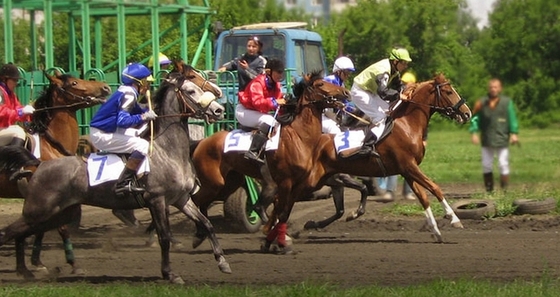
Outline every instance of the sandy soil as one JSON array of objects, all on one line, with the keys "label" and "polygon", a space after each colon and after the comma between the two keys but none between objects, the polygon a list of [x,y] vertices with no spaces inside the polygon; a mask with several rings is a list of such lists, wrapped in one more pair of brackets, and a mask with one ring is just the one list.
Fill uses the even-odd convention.
[{"label": "sandy soil", "polygon": [[[446,242],[442,244],[434,243],[429,233],[423,229],[424,217],[399,217],[380,211],[384,204],[371,199],[365,215],[353,222],[338,221],[323,230],[303,231],[303,224],[310,219],[321,219],[330,215],[334,210],[331,201],[326,200],[298,203],[290,219],[290,232],[300,235],[294,241],[295,255],[261,254],[259,249],[263,234],[234,234],[227,231],[227,224],[221,216],[221,206],[217,205],[211,209],[210,216],[216,227],[220,242],[233,271],[231,275],[220,273],[207,242],[194,251],[190,246],[193,225],[180,214],[172,214],[172,228],[177,238],[183,242],[185,247],[171,250],[172,268],[189,284],[228,284],[241,285],[264,284],[291,284],[305,281],[326,282],[347,286],[372,284],[401,285],[421,283],[437,279],[485,279],[505,282],[517,279],[531,280],[546,274],[553,277],[560,277],[560,218],[552,216],[520,216],[484,221],[464,220],[465,229],[454,229],[443,219],[437,220]],[[147,247],[142,228],[127,228],[107,210],[84,206],[81,228],[72,234],[77,262],[86,271],[84,276],[72,275],[70,267],[64,263],[64,254],[57,232],[47,233],[43,261],[49,268],[49,273],[38,271],[35,275],[42,281],[104,283],[118,281],[136,282],[161,280],[159,247]],[[0,283],[19,283],[24,281],[14,272],[15,261],[12,243],[0,248]],[[3,226],[16,219],[21,211],[21,203],[11,202],[0,206],[0,222]],[[347,195],[346,208],[351,211],[357,206],[358,194],[350,190]],[[451,186],[446,189],[449,194],[465,193],[471,187]],[[138,210],[137,215],[145,225],[149,222],[148,210]]]}]

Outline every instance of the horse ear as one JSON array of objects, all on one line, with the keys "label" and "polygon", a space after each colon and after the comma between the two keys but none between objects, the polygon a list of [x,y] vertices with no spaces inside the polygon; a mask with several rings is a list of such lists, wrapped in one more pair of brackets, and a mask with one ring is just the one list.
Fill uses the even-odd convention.
[{"label": "horse ear", "polygon": [[445,83],[447,80],[444,74],[442,73],[444,72],[439,72],[434,75],[434,81],[438,83],[438,84],[443,83]]},{"label": "horse ear", "polygon": [[55,83],[55,81],[54,81],[58,75],[57,74],[56,72],[59,72],[57,71],[56,70],[55,75],[51,76],[46,70],[43,70],[43,73],[48,80],[52,83]]}]

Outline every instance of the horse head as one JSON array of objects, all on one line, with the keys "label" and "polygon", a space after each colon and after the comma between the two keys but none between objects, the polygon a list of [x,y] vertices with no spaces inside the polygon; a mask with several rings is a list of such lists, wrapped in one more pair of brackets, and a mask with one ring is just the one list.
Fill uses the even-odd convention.
[{"label": "horse head", "polygon": [[58,71],[54,71],[54,75],[49,75],[45,70],[44,74],[50,82],[49,88],[51,92],[52,101],[51,106],[69,106],[78,107],[74,109],[100,104],[106,101],[103,98],[111,94],[111,88],[104,82],[85,80],[79,79],[67,74],[62,74]]},{"label": "horse head", "polygon": [[317,71],[310,74],[304,75],[302,81],[294,86],[294,94],[299,100],[299,106],[304,106],[312,103],[322,109],[326,108],[339,107],[344,105],[342,101],[350,97],[350,93],[347,89],[325,81],[320,71]]},{"label": "horse head", "polygon": [[160,90],[167,90],[170,86],[174,89],[181,107],[173,112],[180,114],[192,116],[199,119],[203,119],[208,122],[215,122],[224,118],[224,112],[225,108],[220,104],[215,101],[222,94],[221,90],[218,86],[207,80],[199,73],[190,66],[185,64],[181,61],[174,61],[174,70],[170,72],[163,84],[164,88],[160,88]]},{"label": "horse head", "polygon": [[443,74],[440,73],[435,76],[433,80],[416,84],[407,90],[410,94],[410,102],[429,106],[431,110],[439,113],[462,124],[463,124],[470,120],[472,114],[464,99],[460,96]]}]

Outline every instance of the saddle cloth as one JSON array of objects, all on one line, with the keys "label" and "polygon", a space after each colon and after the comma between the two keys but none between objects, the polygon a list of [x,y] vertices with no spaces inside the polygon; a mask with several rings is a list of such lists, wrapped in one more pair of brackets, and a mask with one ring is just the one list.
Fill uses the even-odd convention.
[{"label": "saddle cloth", "polygon": [[[125,166],[120,156],[115,154],[109,154],[105,153],[101,154],[95,153],[91,153],[88,158],[87,163],[88,177],[90,186],[95,186],[110,181],[114,181],[118,179]],[[138,171],[138,176],[150,172],[148,158],[146,158]]]},{"label": "saddle cloth", "polygon": [[[247,132],[240,129],[236,129],[229,132],[226,137],[224,144],[224,153],[231,152],[229,151],[245,152],[249,150],[251,144],[253,132]],[[267,141],[265,147],[265,151],[277,150],[279,145],[281,128],[278,124],[275,128],[276,133]]]},{"label": "saddle cloth", "polygon": [[[362,146],[365,136],[365,132],[362,130],[347,130],[336,134],[334,138],[334,143],[337,154],[347,150],[354,149]],[[387,117],[384,130],[379,138],[378,143],[388,136],[391,132],[394,126],[394,121],[392,117]]]}]

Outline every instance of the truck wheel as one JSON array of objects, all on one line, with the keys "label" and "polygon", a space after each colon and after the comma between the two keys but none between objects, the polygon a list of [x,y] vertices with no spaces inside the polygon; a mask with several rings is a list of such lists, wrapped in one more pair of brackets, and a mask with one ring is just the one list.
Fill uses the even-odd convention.
[{"label": "truck wheel", "polygon": [[513,205],[517,207],[515,212],[518,214],[546,214],[556,209],[557,201],[553,198],[549,198],[541,201],[540,200],[528,199],[518,199],[513,202]]},{"label": "truck wheel", "polygon": [[461,219],[468,219],[479,220],[485,218],[490,218],[495,216],[496,212],[494,202],[485,200],[467,200],[453,203],[451,206],[456,215]]},{"label": "truck wheel", "polygon": [[240,233],[254,233],[259,231],[262,224],[262,221],[256,212],[252,210],[250,199],[248,199],[248,191],[243,187],[241,187],[227,198],[224,203],[224,215],[227,221],[231,223],[232,231]]}]

